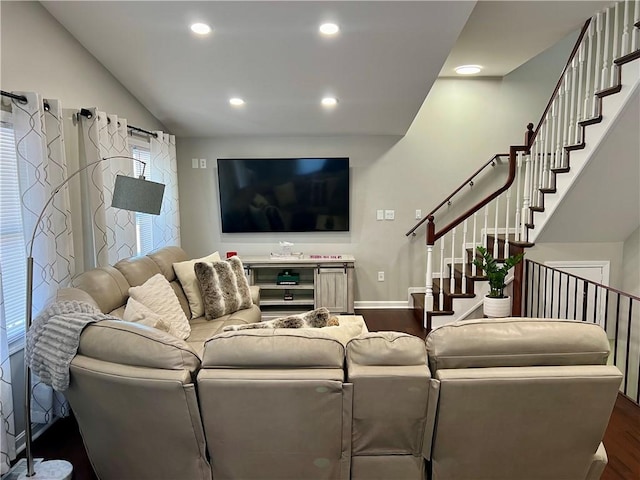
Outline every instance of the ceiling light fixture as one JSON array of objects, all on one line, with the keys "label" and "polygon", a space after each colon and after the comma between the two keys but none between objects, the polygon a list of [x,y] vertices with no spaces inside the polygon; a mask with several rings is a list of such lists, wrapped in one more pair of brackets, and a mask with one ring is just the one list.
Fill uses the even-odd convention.
[{"label": "ceiling light fixture", "polygon": [[455,68],[455,72],[460,75],[471,75],[479,73],[482,69],[482,66],[478,65],[462,65],[464,66],[459,66]]},{"label": "ceiling light fixture", "polygon": [[193,32],[199,35],[206,35],[210,33],[212,28],[208,25],[203,23],[195,23],[190,26],[190,27]]},{"label": "ceiling light fixture", "polygon": [[337,24],[331,23],[325,23],[319,26],[319,32],[325,35],[334,35],[338,33],[339,31],[339,27]]},{"label": "ceiling light fixture", "polygon": [[245,104],[244,100],[243,99],[238,97],[234,97],[229,99],[229,103],[234,106],[240,106]]},{"label": "ceiling light fixture", "polygon": [[322,105],[326,107],[332,107],[336,105],[337,105],[338,101],[335,97],[324,97],[321,101]]}]

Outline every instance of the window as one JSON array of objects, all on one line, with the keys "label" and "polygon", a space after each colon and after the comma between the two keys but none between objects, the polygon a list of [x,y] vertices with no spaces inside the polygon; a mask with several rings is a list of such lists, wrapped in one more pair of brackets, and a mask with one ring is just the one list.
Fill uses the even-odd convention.
[{"label": "window", "polygon": [[17,348],[16,342],[23,339],[25,331],[26,289],[26,250],[25,246],[20,198],[14,131],[9,118],[5,118],[3,113],[3,119],[0,123],[0,265],[3,280],[1,293],[3,300],[8,342],[12,347]]},{"label": "window", "polygon": [[[144,213],[135,212],[137,255],[147,254],[153,250],[153,232],[152,215]],[[146,163],[148,168],[150,165],[150,150],[148,146],[134,144],[132,147],[132,155],[133,157]],[[142,174],[143,165],[140,162],[134,161],[134,172],[137,178]],[[144,174],[149,175],[148,169]]]}]

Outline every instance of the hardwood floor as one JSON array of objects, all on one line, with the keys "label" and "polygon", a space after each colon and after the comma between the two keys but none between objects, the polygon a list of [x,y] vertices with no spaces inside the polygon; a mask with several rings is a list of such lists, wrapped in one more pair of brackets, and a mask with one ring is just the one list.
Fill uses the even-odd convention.
[{"label": "hardwood floor", "polygon": [[[619,395],[603,440],[608,456],[608,463],[601,480],[640,480],[640,408],[624,396]],[[97,480],[89,461],[81,439],[77,424],[73,416],[58,421],[39,438],[34,443],[33,448],[35,457],[42,457],[46,459],[66,459],[74,465],[74,480]],[[370,331],[391,330],[402,331],[424,338],[426,334],[419,321],[414,318],[411,310],[390,310],[372,309],[370,310],[357,310],[356,314],[363,315]]]}]

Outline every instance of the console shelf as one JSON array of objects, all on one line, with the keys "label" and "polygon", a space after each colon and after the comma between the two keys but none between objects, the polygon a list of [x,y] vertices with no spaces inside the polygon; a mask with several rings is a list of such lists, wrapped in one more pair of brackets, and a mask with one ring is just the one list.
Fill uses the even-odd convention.
[{"label": "console shelf", "polygon": [[[250,284],[260,286],[261,292],[260,306],[265,317],[304,312],[322,306],[328,308],[330,312],[338,314],[354,314],[354,304],[353,279],[355,259],[349,255],[334,255],[329,258],[311,258],[307,256],[289,259],[273,259],[269,256],[243,256],[242,261],[247,273]],[[287,271],[299,274],[299,283],[294,285],[283,285],[276,282],[278,274]]]}]

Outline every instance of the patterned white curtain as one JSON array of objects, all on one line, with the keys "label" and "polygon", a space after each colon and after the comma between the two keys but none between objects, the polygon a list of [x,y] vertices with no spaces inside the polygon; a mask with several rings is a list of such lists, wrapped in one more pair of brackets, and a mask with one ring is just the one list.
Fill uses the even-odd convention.
[{"label": "patterned white curtain", "polygon": [[[13,123],[15,135],[23,229],[27,253],[31,248],[32,236],[41,211],[55,190],[67,177],[67,172],[62,125],[62,106],[58,100],[45,100],[49,107],[46,111],[43,101],[37,93],[22,92],[27,99],[26,105],[14,100],[12,107]],[[34,271],[33,276],[33,317],[37,315],[55,295],[57,290],[68,285],[75,271],[75,263],[68,189],[66,186],[57,193],[38,226],[33,242]],[[55,418],[68,415],[69,409],[65,397],[39,381],[38,377],[32,376],[32,408],[31,417],[33,423],[51,423]]]},{"label": "patterned white curtain", "polygon": [[[0,423],[0,446],[1,450],[0,455],[0,475],[5,473],[9,470],[10,462],[16,458],[15,439],[14,412],[13,405],[10,361],[7,338],[6,323],[4,308],[4,299],[0,294]],[[2,274],[0,269],[0,292],[2,292]]]},{"label": "patterned white curtain", "polygon": [[81,167],[99,161],[88,169],[88,194],[90,214],[92,221],[88,228],[92,229],[91,235],[86,235],[85,249],[93,254],[95,265],[89,265],[84,267],[103,266],[115,264],[119,260],[136,254],[136,231],[135,216],[133,212],[111,207],[112,197],[116,174],[132,176],[134,172],[132,159],[118,158],[100,162],[102,158],[121,156],[131,157],[128,140],[126,120],[100,111],[95,108],[90,108],[90,117],[80,115],[84,155],[81,154],[80,163]]},{"label": "patterned white curtain", "polygon": [[150,166],[149,164],[146,179],[165,184],[164,196],[160,215],[152,217],[153,231],[152,236],[154,249],[170,245],[180,246],[180,228],[177,166],[175,142],[175,136],[166,134],[161,131],[156,131],[157,137],[150,137]]}]

